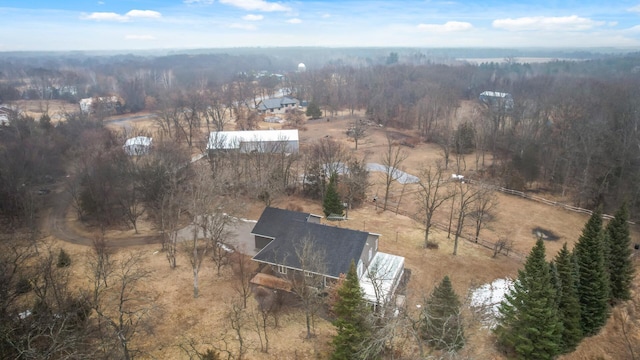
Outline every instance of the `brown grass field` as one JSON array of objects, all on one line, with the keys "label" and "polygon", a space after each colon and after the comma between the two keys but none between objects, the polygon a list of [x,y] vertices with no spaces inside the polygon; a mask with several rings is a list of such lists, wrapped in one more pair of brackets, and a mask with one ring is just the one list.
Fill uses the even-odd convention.
[{"label": "brown grass field", "polygon": [[[413,310],[445,275],[449,275],[457,293],[464,299],[472,288],[499,278],[516,277],[522,261],[501,254],[494,258],[492,251],[471,242],[461,241],[457,257],[452,255],[452,241],[445,232],[434,230],[430,238],[438,243],[438,249],[422,248],[423,230],[420,224],[408,217],[394,212],[395,207],[383,213],[370,202],[360,208],[349,211],[349,220],[332,225],[381,233],[380,251],[404,256],[411,276],[407,291],[407,302]],[[135,343],[147,353],[143,358],[183,359],[188,357],[177,346],[188,337],[215,341],[228,325],[225,316],[234,295],[231,270],[227,268],[217,277],[213,264],[206,261],[200,275],[200,298],[194,299],[192,295],[192,272],[186,256],[179,257],[177,269],[171,270],[163,252],[158,252],[159,244],[119,250],[121,254],[130,251],[140,251],[144,258],[146,266],[154,272],[144,286],[157,294],[156,304],[161,311],[152,337],[136,339]],[[514,251],[527,254],[536,241],[532,228],[541,227],[554,233],[561,239],[546,242],[548,259],[552,258],[565,242],[572,247],[589,217],[514,196],[499,194],[495,218],[481,234],[481,238],[494,241],[502,235],[511,240]],[[255,349],[248,352],[246,359],[325,359],[330,349],[329,342],[335,330],[327,320],[319,320],[316,338],[305,339],[304,314],[293,306],[282,316],[280,328],[270,331],[271,347],[269,354],[260,353],[258,339],[253,330],[246,331]],[[633,300],[616,309],[605,329],[597,336],[584,340],[576,352],[560,359],[620,359],[631,358],[622,334],[625,330],[632,342],[637,344],[640,333],[640,322],[637,318],[637,291]],[[346,137],[345,132],[350,120],[346,113],[330,121],[320,120],[309,121],[300,133],[300,143],[304,144],[328,135],[353,149],[355,144]],[[504,359],[495,348],[492,333],[471,320],[466,331],[468,341],[460,356],[471,359]],[[417,176],[421,167],[435,164],[441,157],[439,149],[431,144],[420,143],[413,148],[403,147],[408,156],[401,169]],[[381,162],[381,153],[385,149],[387,129],[375,127],[360,145],[356,155],[365,156],[369,162]],[[51,239],[55,244],[68,250],[76,260],[71,267],[80,287],[87,280],[84,259],[88,248]],[[321,203],[294,196],[283,196],[273,201],[272,206],[301,208],[312,213],[322,214]],[[415,202],[416,185],[407,185],[398,208],[401,213],[414,214],[417,210]],[[257,219],[265,205],[253,199],[246,199],[248,205],[244,218]],[[373,174],[369,195],[384,194],[384,186],[380,175]],[[109,237],[126,237],[133,235],[133,230],[113,229],[108,232]],[[88,235],[92,233],[70,215],[69,219],[75,229]],[[394,184],[391,197],[396,204],[402,192],[402,185]],[[436,221],[445,223],[449,220],[447,210]],[[154,128],[153,122],[146,121],[135,127]],[[412,358],[410,346],[404,348],[406,358]],[[633,242],[640,242],[637,231],[633,229]],[[470,155],[466,168],[472,168],[473,160]],[[143,231],[150,229],[143,223],[140,227]],[[466,171],[467,177],[473,177],[473,171]],[[248,307],[256,307],[252,298]],[[263,123],[263,129],[274,125]]]}]

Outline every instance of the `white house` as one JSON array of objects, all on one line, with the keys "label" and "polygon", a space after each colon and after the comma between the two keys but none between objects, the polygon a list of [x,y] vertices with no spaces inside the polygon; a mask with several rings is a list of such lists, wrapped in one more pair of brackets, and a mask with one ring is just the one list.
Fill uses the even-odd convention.
[{"label": "white house", "polygon": [[127,155],[134,156],[139,155],[143,155],[148,153],[152,145],[152,138],[143,136],[138,136],[133,138],[127,139],[123,147],[124,150]]},{"label": "white house", "polygon": [[255,152],[268,153],[278,153],[283,151],[287,153],[297,153],[299,148],[299,141],[298,130],[254,130],[250,131],[227,131],[211,132],[209,136],[207,147],[207,151],[223,151],[236,150],[245,153]]}]

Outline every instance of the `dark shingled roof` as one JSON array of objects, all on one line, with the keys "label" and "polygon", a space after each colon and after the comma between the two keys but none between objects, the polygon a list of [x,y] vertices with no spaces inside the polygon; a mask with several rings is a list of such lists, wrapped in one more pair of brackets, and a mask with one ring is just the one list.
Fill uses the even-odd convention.
[{"label": "dark shingled roof", "polygon": [[357,263],[362,253],[369,234],[365,232],[306,222],[309,213],[302,213],[267,207],[251,233],[276,238],[262,249],[253,259],[257,261],[281,265],[299,270],[301,266],[295,250],[301,248],[306,238],[312,242],[314,250],[325,254],[326,268],[324,275],[336,278],[342,273],[347,274],[352,259]]},{"label": "dark shingled roof", "polygon": [[258,110],[264,111],[272,109],[279,109],[286,105],[296,105],[296,100],[292,98],[286,96],[281,98],[271,98],[262,100],[258,106]]},{"label": "dark shingled roof", "polygon": [[268,237],[275,238],[278,233],[282,230],[284,224],[291,222],[306,222],[309,215],[309,213],[298,212],[276,208],[270,207],[266,207],[251,233]]}]

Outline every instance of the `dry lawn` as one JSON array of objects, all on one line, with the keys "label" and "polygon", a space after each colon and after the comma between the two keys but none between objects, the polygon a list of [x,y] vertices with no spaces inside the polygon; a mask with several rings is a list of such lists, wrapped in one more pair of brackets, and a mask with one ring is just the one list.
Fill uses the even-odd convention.
[{"label": "dry lawn", "polygon": [[[386,252],[404,256],[411,276],[407,291],[407,302],[413,309],[445,275],[449,275],[458,294],[465,299],[470,289],[498,278],[516,276],[523,263],[513,258],[500,255],[494,258],[492,251],[473,243],[461,240],[457,257],[452,255],[453,244],[446,232],[434,230],[430,238],[438,243],[438,249],[424,249],[422,226],[409,217],[393,213],[396,206],[401,213],[416,214],[416,186],[394,184],[392,188],[393,208],[383,213],[370,202],[360,208],[349,211],[349,220],[329,225],[381,233],[380,250]],[[194,299],[192,295],[192,273],[187,258],[182,255],[178,260],[178,269],[171,270],[163,252],[158,251],[160,245],[149,245],[119,252],[141,251],[144,255],[147,267],[154,271],[152,276],[143,287],[158,294],[157,305],[161,312],[154,328],[154,336],[136,341],[147,353],[148,358],[187,358],[177,347],[186,338],[195,338],[215,342],[229,325],[225,317],[232,299],[237,296],[233,288],[233,272],[227,267],[219,277],[210,261],[206,262],[200,276],[200,298]],[[482,238],[494,241],[504,235],[513,242],[513,250],[527,254],[536,241],[531,229],[538,227],[551,231],[559,236],[559,240],[547,242],[547,255],[552,258],[565,241],[572,247],[588,217],[517,197],[499,194],[494,220],[481,234]],[[321,319],[317,325],[317,338],[305,339],[304,315],[300,309],[293,307],[282,316],[280,328],[271,331],[271,349],[269,354],[260,353],[258,339],[253,330],[246,330],[254,349],[248,353],[247,359],[295,359],[326,358],[333,329],[329,322]],[[582,359],[600,355],[607,359],[626,358],[619,342],[621,325],[612,320],[601,334],[584,341],[576,353],[562,359]],[[301,145],[328,135],[353,149],[355,144],[344,134],[351,120],[347,113],[342,113],[338,118],[309,121],[300,133]],[[501,355],[494,349],[492,334],[474,322],[467,332],[469,340],[463,352],[471,358],[502,359]],[[408,156],[401,168],[410,174],[418,175],[422,167],[432,165],[441,157],[439,149],[431,144],[420,143],[413,148],[403,147]],[[375,127],[354,153],[370,162],[382,163],[382,154],[386,148],[386,129]],[[322,213],[321,204],[294,196],[284,196],[275,200],[271,205],[284,208],[299,209],[318,214]],[[265,206],[248,198],[245,218],[257,219]],[[385,194],[382,176],[373,174],[369,196]],[[83,259],[88,248],[58,242],[71,252],[75,260]],[[80,287],[87,271],[81,260],[75,261],[72,268],[77,275]],[[108,235],[116,237],[132,236],[131,230],[113,229]],[[436,221],[444,223],[448,222],[448,209],[446,205]],[[91,233],[91,229],[82,229],[83,224],[74,223],[74,229]],[[129,125],[149,127],[152,123],[146,120],[143,124],[138,123]],[[402,136],[402,131],[393,130],[395,137]],[[252,298],[248,308],[255,308],[255,302]],[[634,229],[634,242],[638,242],[638,235]],[[634,340],[638,335],[638,328],[634,327]],[[263,123],[264,129],[275,125]],[[142,231],[149,227],[143,224]],[[231,346],[235,344],[231,335]]]}]

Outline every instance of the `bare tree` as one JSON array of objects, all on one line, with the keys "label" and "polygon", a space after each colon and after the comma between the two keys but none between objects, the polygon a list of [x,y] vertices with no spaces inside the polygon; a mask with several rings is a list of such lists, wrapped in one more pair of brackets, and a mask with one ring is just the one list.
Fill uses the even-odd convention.
[{"label": "bare tree", "polygon": [[385,195],[383,209],[385,212],[387,208],[390,189],[392,183],[399,178],[401,170],[399,168],[404,160],[407,158],[407,154],[397,145],[393,141],[391,137],[387,134],[387,144],[385,153],[383,154],[382,165],[385,166]]},{"label": "bare tree", "polygon": [[207,132],[216,131],[224,131],[225,126],[231,121],[231,107],[223,99],[226,90],[222,89],[222,93],[216,92],[209,95],[207,105],[203,110],[203,114],[207,127]]},{"label": "bare tree", "polygon": [[466,218],[472,210],[474,204],[478,197],[479,191],[465,181],[461,181],[457,183],[456,192],[454,198],[457,198],[456,221],[453,255],[457,255],[459,239],[462,234],[463,229]]},{"label": "bare tree", "polygon": [[346,191],[345,198],[347,199],[346,218],[348,218],[348,211],[354,206],[361,204],[366,199],[366,191],[370,185],[369,180],[369,172],[366,166],[366,159],[364,158],[360,160],[354,157],[348,161],[348,170],[342,179],[341,184],[344,185]]},{"label": "bare tree", "polygon": [[[277,300],[277,294],[276,290],[272,290],[262,287],[258,287],[255,292],[255,298],[257,302],[257,305],[255,309],[251,314],[261,345],[261,351],[265,353],[269,353],[269,328],[271,325],[270,317],[278,311],[279,304]],[[278,319],[275,315],[273,318]]]},{"label": "bare tree", "polygon": [[137,163],[129,159],[123,159],[119,165],[123,168],[119,169],[126,179],[126,183],[122,187],[122,193],[119,198],[120,204],[126,218],[132,225],[136,234],[138,233],[137,225],[138,219],[144,214],[145,209],[142,203],[142,198],[139,180],[140,172],[139,174]]},{"label": "bare tree", "polygon": [[154,300],[151,294],[140,289],[140,283],[150,276],[151,272],[143,268],[141,263],[143,259],[140,253],[129,253],[116,263],[112,276],[111,285],[100,290],[97,300],[92,306],[105,328],[100,330],[104,341],[118,344],[120,358],[131,359],[141,352],[133,346],[135,338],[141,333],[147,332],[150,328],[153,313],[155,309]]},{"label": "bare tree", "polygon": [[192,217],[191,228],[192,236],[189,242],[185,244],[187,254],[192,268],[193,276],[193,284],[194,298],[199,297],[199,273],[202,262],[210,249],[211,242],[207,241],[210,204],[214,194],[214,184],[210,174],[207,170],[201,167],[196,167],[194,173],[187,187],[186,195],[188,198],[188,208],[189,212]]},{"label": "bare tree", "polygon": [[357,119],[356,121],[352,122],[346,132],[347,136],[353,139],[355,143],[355,150],[357,150],[359,141],[367,137],[368,135],[367,129],[368,127],[367,123],[365,119]]},{"label": "bare tree", "polygon": [[291,109],[286,115],[287,120],[291,127],[300,128],[305,124],[306,120],[305,114],[300,110],[296,109]]},{"label": "bare tree", "polygon": [[238,343],[238,347],[236,359],[238,360],[242,360],[249,348],[249,344],[245,336],[245,330],[248,320],[246,312],[246,299],[243,299],[244,306],[238,302],[232,302],[227,313],[227,318],[235,338]]},{"label": "bare tree", "polygon": [[492,212],[497,205],[497,198],[494,189],[488,186],[480,185],[478,189],[477,196],[475,203],[475,211],[471,215],[475,222],[475,241],[477,242],[482,229],[487,226],[487,223],[491,221],[493,217]]},{"label": "bare tree", "polygon": [[315,245],[315,240],[308,234],[295,249],[295,255],[300,265],[300,272],[296,272],[292,279],[292,288],[301,300],[305,313],[306,329],[307,333],[306,337],[311,338],[315,333],[315,317],[322,303],[321,290],[324,286],[324,277],[322,274],[326,273],[326,254]]},{"label": "bare tree", "polygon": [[172,141],[163,142],[159,140],[154,150],[140,168],[141,190],[147,212],[152,221],[162,237],[162,248],[165,252],[171,268],[176,268],[176,255],[178,250],[177,237],[181,218],[183,214],[185,183],[191,170],[189,163],[189,155],[176,143]]},{"label": "bare tree", "polygon": [[[233,227],[236,220],[227,213],[222,211],[227,207],[219,206],[214,209],[212,214],[209,215],[205,224],[203,224],[206,229],[207,240],[208,240],[212,249],[211,258],[216,265],[218,277],[220,276],[222,267],[229,263],[229,258],[235,251],[231,239],[233,235],[232,227]],[[220,202],[224,201],[226,199],[220,199]]]},{"label": "bare tree", "polygon": [[421,171],[419,185],[420,190],[416,195],[418,204],[422,213],[421,217],[424,223],[425,228],[424,243],[426,249],[429,245],[429,233],[433,223],[433,216],[438,208],[455,194],[447,189],[442,167],[438,164],[435,168],[429,167],[425,168]]},{"label": "bare tree", "polygon": [[243,308],[246,308],[248,299],[251,295],[251,286],[250,281],[252,277],[254,265],[247,257],[239,252],[235,252],[233,258],[234,262],[233,267],[235,280],[233,284],[233,288],[241,296]]}]

